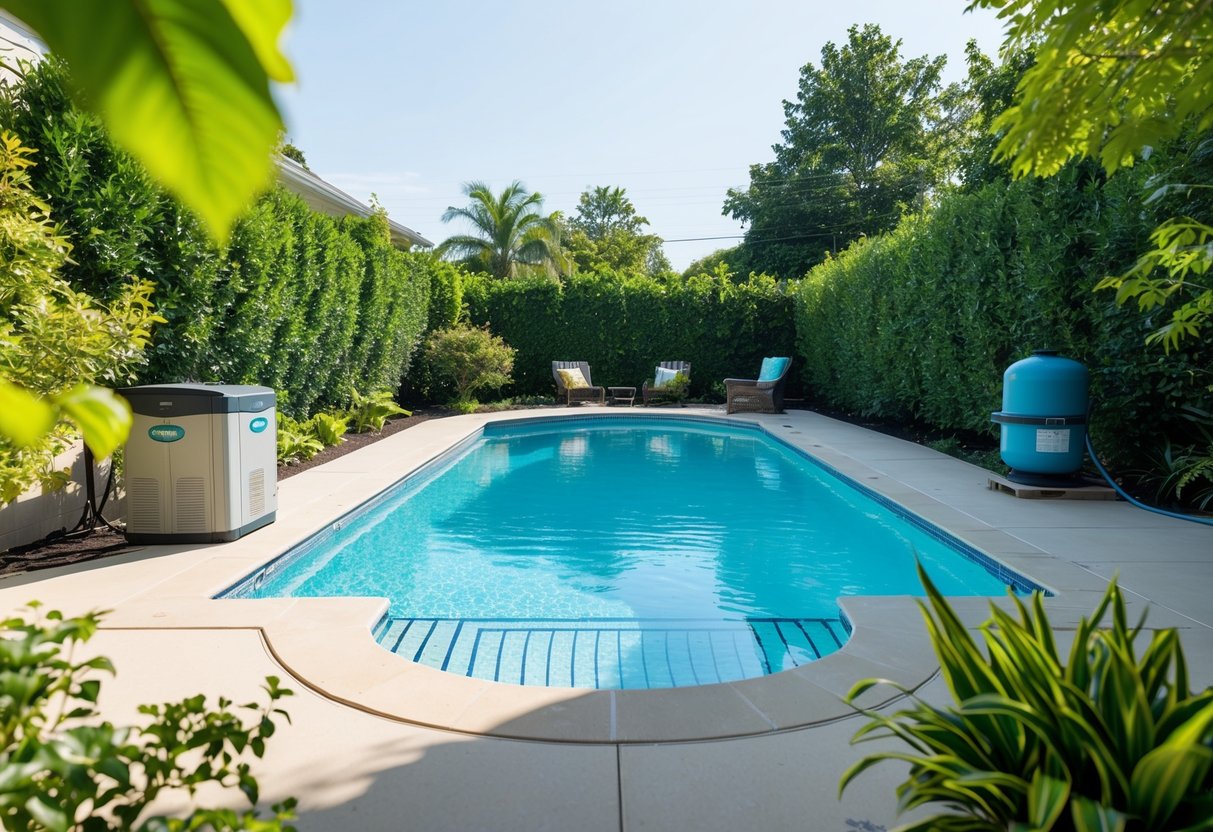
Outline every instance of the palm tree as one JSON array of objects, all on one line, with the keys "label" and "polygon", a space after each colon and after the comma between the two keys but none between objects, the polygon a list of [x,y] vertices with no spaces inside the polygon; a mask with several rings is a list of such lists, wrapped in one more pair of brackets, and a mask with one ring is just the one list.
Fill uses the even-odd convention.
[{"label": "palm tree", "polygon": [[436,250],[439,255],[451,254],[500,278],[517,276],[520,267],[537,267],[550,272],[558,271],[563,260],[559,242],[559,226],[553,217],[544,216],[540,211],[543,199],[540,193],[529,193],[519,181],[514,181],[497,197],[484,182],[467,182],[462,189],[471,201],[467,208],[448,207],[442,216],[443,223],[459,218],[471,224],[474,233],[467,235],[455,235],[442,242]]}]

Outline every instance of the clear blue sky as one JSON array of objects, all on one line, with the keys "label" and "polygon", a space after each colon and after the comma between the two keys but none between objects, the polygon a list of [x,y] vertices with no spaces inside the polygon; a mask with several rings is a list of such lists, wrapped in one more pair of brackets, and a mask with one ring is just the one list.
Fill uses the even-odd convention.
[{"label": "clear blue sky", "polygon": [[[465,230],[439,221],[446,206],[466,204],[460,184],[478,178],[498,189],[516,179],[545,196],[545,210],[573,213],[580,192],[595,185],[624,186],[653,233],[668,239],[740,235],[741,225],[720,213],[727,188],[748,184],[748,165],[770,160],[784,122],[781,101],[794,97],[801,66],[819,62],[823,44],[844,42],[850,24],[874,22],[902,42],[902,58],[948,54],[947,81],[964,76],[963,47],[971,37],[990,55],[1001,43],[1001,26],[990,12],[964,14],[964,0],[906,0],[701,2],[620,0],[609,4],[539,0],[511,2],[402,2],[398,0],[296,0],[296,14],[285,43],[299,82],[280,91],[291,140],[303,150],[314,172],[363,200],[375,192],[393,218],[436,242]],[[665,249],[675,269],[736,240],[669,242]]]}]

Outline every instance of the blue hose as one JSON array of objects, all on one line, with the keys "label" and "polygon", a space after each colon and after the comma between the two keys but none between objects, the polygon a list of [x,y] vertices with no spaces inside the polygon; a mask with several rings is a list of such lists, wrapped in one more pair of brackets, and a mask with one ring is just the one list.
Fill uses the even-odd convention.
[{"label": "blue hose", "polygon": [[1209,526],[1213,526],[1213,518],[1203,518],[1176,512],[1172,512],[1145,504],[1137,500],[1124,491],[1113,479],[1098,459],[1088,431],[1086,438],[1086,446],[1089,456],[1099,472],[1118,495],[1136,507],[1165,516],[1198,523]]}]

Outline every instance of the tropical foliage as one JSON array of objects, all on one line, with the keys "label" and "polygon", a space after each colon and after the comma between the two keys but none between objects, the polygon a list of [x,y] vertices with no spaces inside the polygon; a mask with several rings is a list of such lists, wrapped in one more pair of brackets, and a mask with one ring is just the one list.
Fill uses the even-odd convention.
[{"label": "tropical foliage", "polygon": [[[277,41],[291,13],[290,0],[268,0],[253,6],[230,0],[202,0],[183,10],[176,5],[127,0],[82,8],[68,0],[5,0],[4,6],[35,28],[54,52],[70,63],[78,100],[97,109],[117,138],[207,222],[215,239],[224,239],[234,218],[267,183],[272,171],[270,152],[281,129],[281,120],[269,91],[269,80],[292,80],[292,68],[278,50]],[[129,414],[113,396],[80,381],[71,402],[85,439],[96,452],[121,444],[129,430]],[[0,379],[5,415],[0,421],[0,435],[7,441],[30,445],[29,428],[47,434],[66,405],[41,399]]]},{"label": "tropical foliage", "polygon": [[408,416],[412,413],[393,402],[391,391],[386,390],[376,390],[363,396],[356,389],[351,391],[351,405],[347,414],[357,433],[381,431],[387,420],[393,416]]},{"label": "tropical foliage", "polygon": [[[1012,594],[1012,613],[991,604],[991,618],[982,626],[980,644],[919,567],[929,603],[920,605],[953,704],[938,707],[893,684],[909,696],[913,705],[892,715],[864,710],[870,721],[855,735],[855,741],[876,739],[901,741],[908,749],[871,753],[842,776],[842,790],[872,765],[888,760],[909,762],[909,776],[898,788],[900,808],[945,810],[900,828],[905,832],[1038,830],[1064,832],[1208,829],[1213,805],[1213,688],[1193,694],[1177,630],[1144,631],[1145,618],[1130,626],[1123,596],[1114,580],[1092,614],[1078,624],[1067,661],[1056,643],[1040,592],[1027,604]],[[891,683],[873,679],[858,683],[848,696],[851,702],[876,685]]]},{"label": "tropical foliage", "polygon": [[[1036,61],[1019,82],[1014,103],[991,126],[1002,135],[995,152],[1019,175],[1053,176],[1072,158],[1096,157],[1108,175],[1133,164],[1137,153],[1153,151],[1189,131],[1203,133],[1213,128],[1213,15],[1204,0],[1172,0],[1147,4],[1134,0],[1102,0],[1094,3],[1060,0],[974,0],[971,7],[994,8],[1007,23],[1007,46],[1033,48]],[[1134,300],[1146,313],[1178,301],[1170,316],[1149,337],[1171,352],[1186,339],[1197,338],[1213,316],[1213,289],[1203,280],[1213,266],[1213,211],[1207,198],[1194,214],[1167,218],[1151,233],[1150,247],[1130,270],[1102,281],[1097,288],[1116,290],[1118,303]],[[1210,187],[1207,181],[1151,182],[1154,200],[1174,190],[1185,193]]]},{"label": "tropical foliage", "polygon": [[448,255],[463,262],[471,269],[485,272],[497,278],[515,277],[524,271],[535,270],[555,275],[563,269],[559,225],[553,218],[542,214],[543,195],[529,192],[520,182],[514,181],[499,194],[494,194],[488,185],[482,182],[467,182],[462,189],[471,201],[466,208],[449,207],[442,216],[442,221],[462,220],[471,227],[471,233],[452,236],[439,245],[435,251],[440,255]]},{"label": "tropical foliage", "polygon": [[257,809],[195,808],[177,817],[156,816],[150,807],[161,794],[184,792],[192,796],[203,787],[238,788],[252,807],[259,799],[259,788],[246,757],[262,758],[278,718],[290,718],[277,702],[293,693],[272,676],[265,680],[266,703],[237,706],[223,697],[210,706],[201,694],[178,702],[139,706],[144,719],[139,727],[126,727],[100,720],[97,708],[102,683],[98,676],[115,673],[112,663],[102,656],[77,661],[75,651],[95,634],[101,617],[97,612],[70,619],[53,610],[42,615],[33,607],[0,621],[0,792],[0,827],[27,832],[65,832],[73,830],[239,830],[266,832],[295,829],[285,822],[293,818],[294,798],[273,806],[273,817],[261,818]]}]

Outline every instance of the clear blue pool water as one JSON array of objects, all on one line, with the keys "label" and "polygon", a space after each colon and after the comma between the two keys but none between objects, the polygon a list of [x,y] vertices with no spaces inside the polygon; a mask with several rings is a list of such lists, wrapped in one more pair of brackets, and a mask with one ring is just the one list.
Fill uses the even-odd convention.
[{"label": "clear blue pool water", "polygon": [[941,533],[918,525],[786,445],[754,429],[685,420],[597,417],[584,419],[489,426],[480,438],[400,484],[226,593],[242,597],[385,596],[391,609],[376,635],[382,645],[411,659],[453,672],[514,683],[607,688],[666,687],[746,678],[785,669],[827,655],[845,643],[849,631],[838,610],[838,596],[921,594],[914,567],[916,554],[946,595],[999,595],[1011,578],[998,578]]}]

